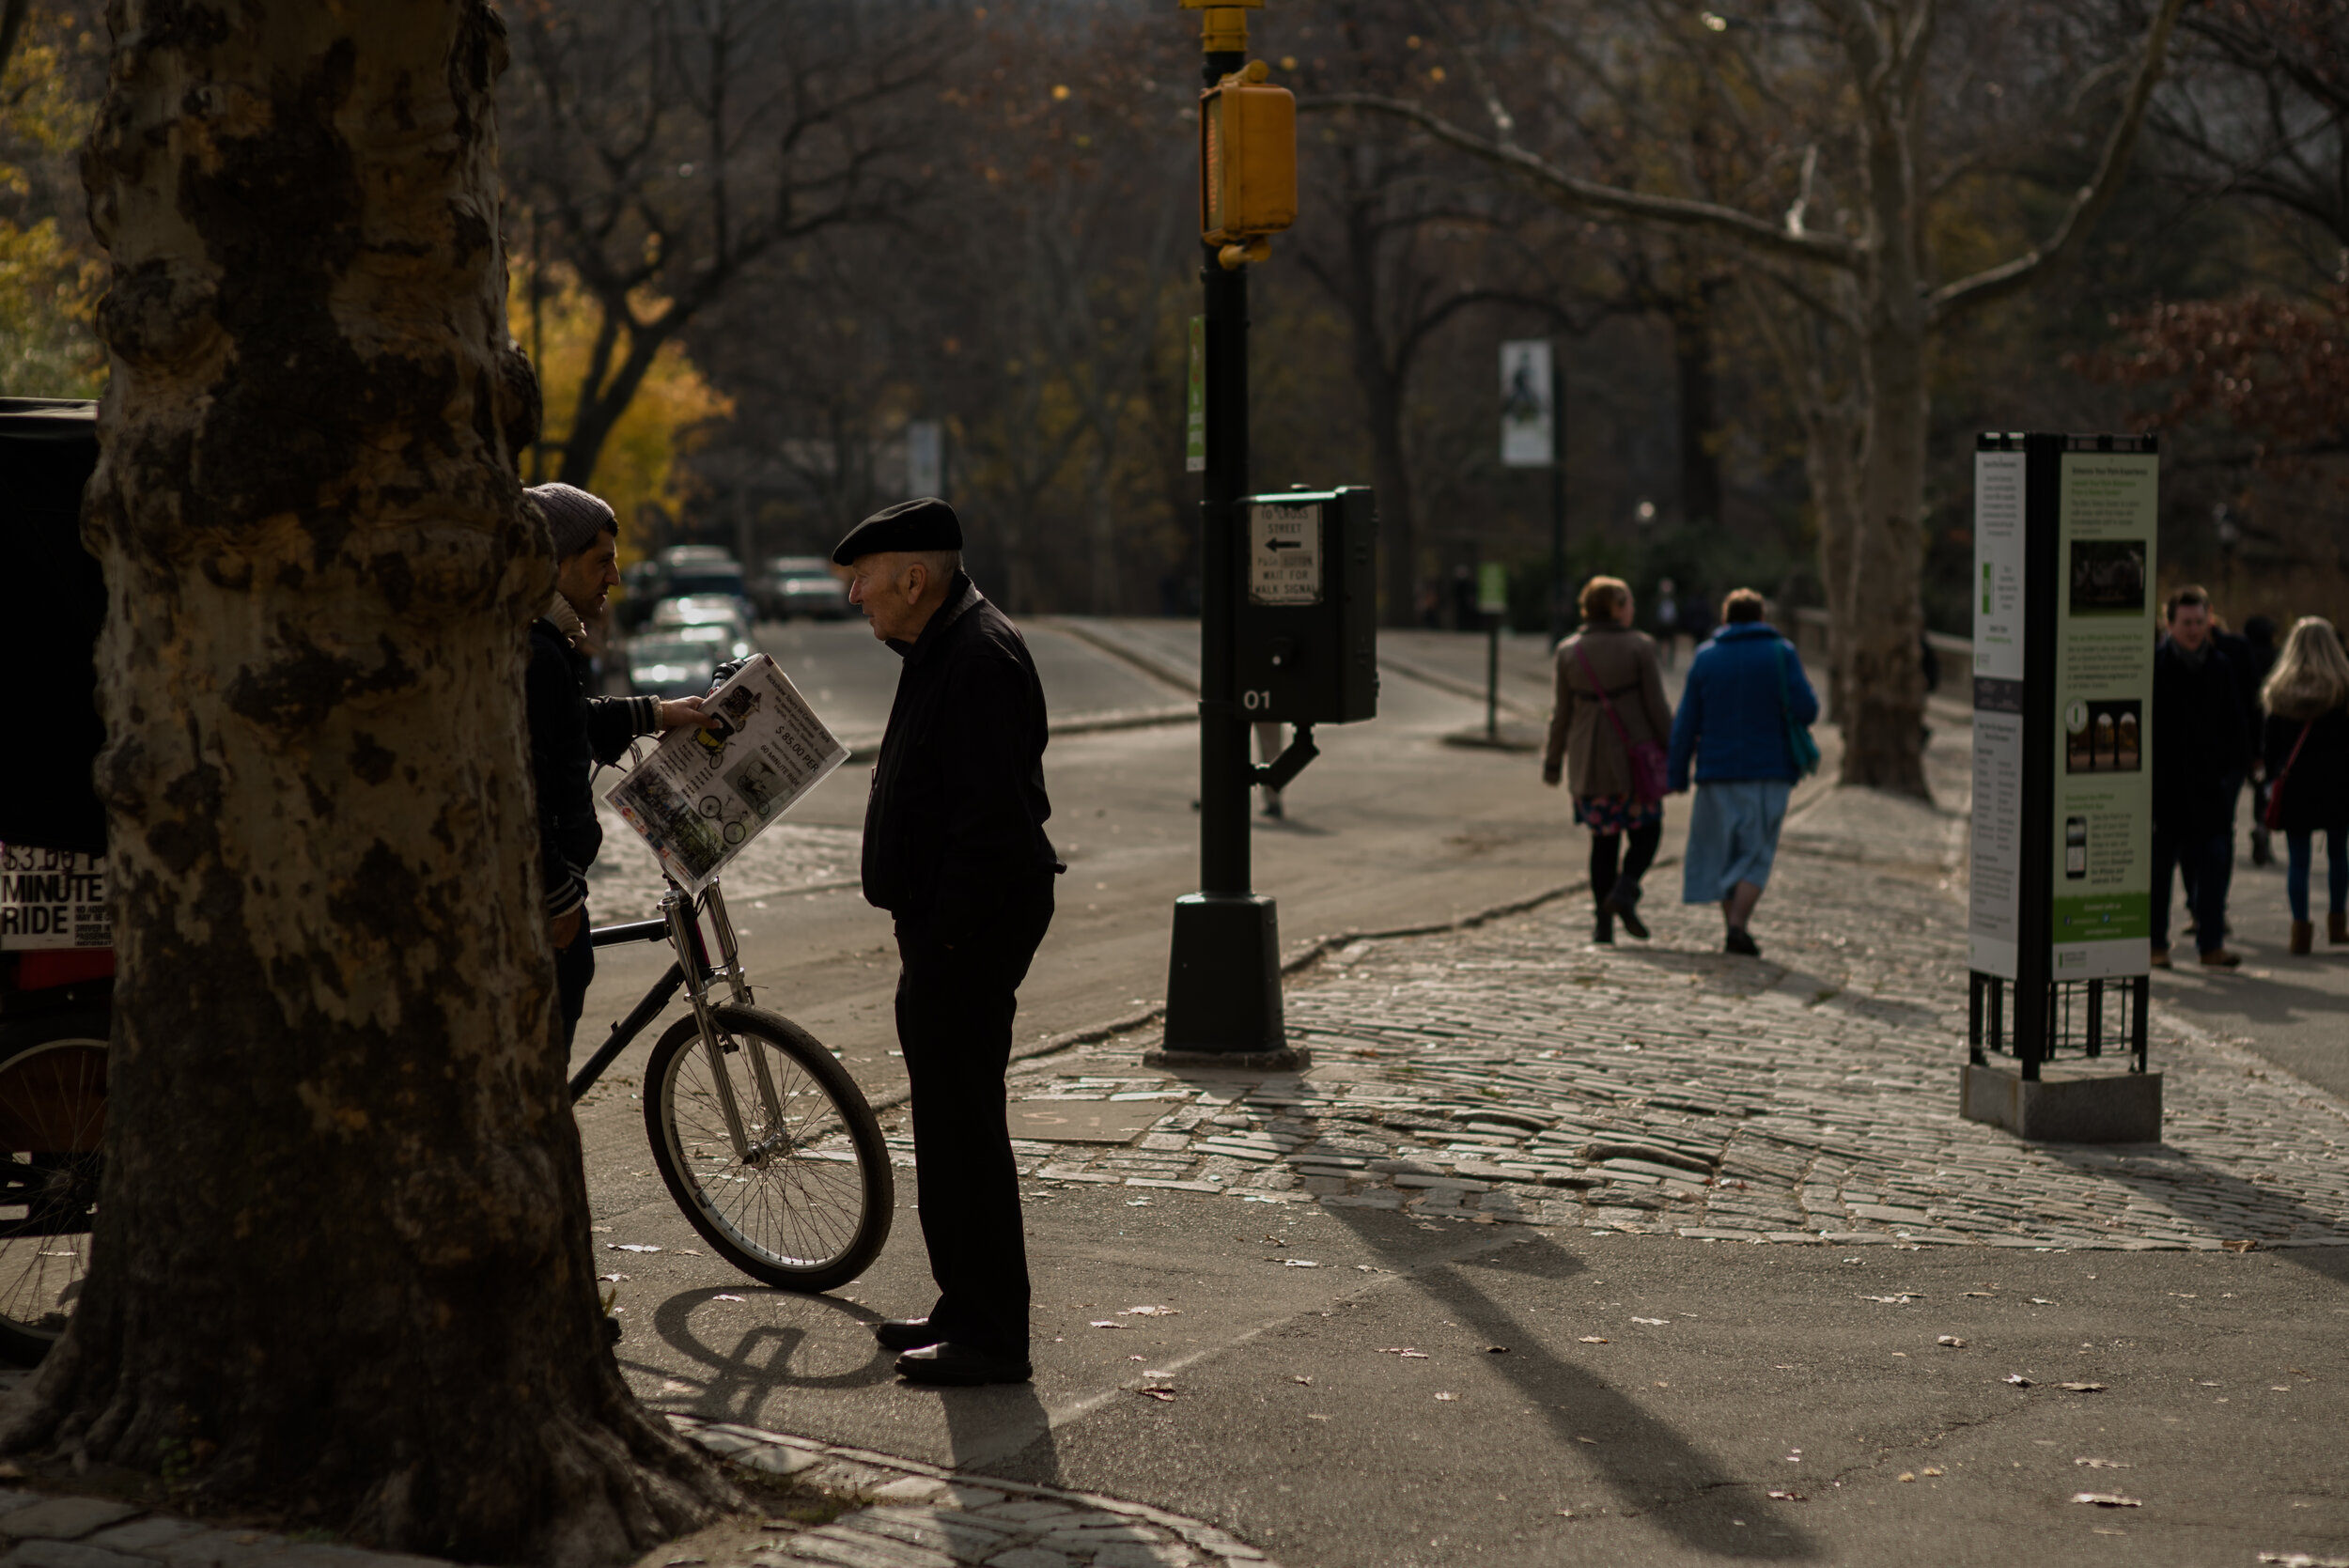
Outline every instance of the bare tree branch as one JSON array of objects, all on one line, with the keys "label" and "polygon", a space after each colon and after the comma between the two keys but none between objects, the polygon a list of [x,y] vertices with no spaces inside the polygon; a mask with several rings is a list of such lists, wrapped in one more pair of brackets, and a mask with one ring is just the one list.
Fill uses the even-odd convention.
[{"label": "bare tree branch", "polygon": [[1926,300],[1929,319],[1937,325],[1961,313],[2017,293],[2069,261],[2084,242],[2095,222],[2119,191],[2155,84],[2162,75],[2170,39],[2184,0],[2164,0],[2147,31],[2143,57],[2131,89],[2106,142],[2095,175],[2089,185],[2079,190],[2050,239],[2021,256],[1936,290]]},{"label": "bare tree branch", "polygon": [[1369,94],[1329,94],[1301,99],[1298,107],[1306,113],[1358,109],[1408,121],[1440,142],[1518,175],[1554,201],[1570,208],[1638,219],[1718,235],[1765,254],[1849,269],[1859,264],[1854,246],[1834,238],[1787,232],[1784,228],[1739,210],[1709,202],[1634,193],[1576,178],[1527,150],[1471,133],[1409,101]]}]

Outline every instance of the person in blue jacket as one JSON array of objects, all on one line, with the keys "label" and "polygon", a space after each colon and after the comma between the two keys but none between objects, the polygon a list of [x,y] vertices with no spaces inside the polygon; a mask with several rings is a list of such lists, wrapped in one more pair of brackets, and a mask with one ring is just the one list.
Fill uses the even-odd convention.
[{"label": "person in blue jacket", "polygon": [[1761,952],[1747,927],[1766,884],[1792,786],[1801,772],[1789,733],[1794,726],[1806,728],[1818,718],[1819,703],[1792,644],[1764,619],[1765,602],[1760,593],[1742,587],[1725,596],[1721,627],[1692,659],[1672,731],[1668,778],[1672,794],[1689,789],[1692,766],[1697,790],[1684,857],[1684,903],[1719,903],[1726,920],[1725,951],[1758,957]]}]

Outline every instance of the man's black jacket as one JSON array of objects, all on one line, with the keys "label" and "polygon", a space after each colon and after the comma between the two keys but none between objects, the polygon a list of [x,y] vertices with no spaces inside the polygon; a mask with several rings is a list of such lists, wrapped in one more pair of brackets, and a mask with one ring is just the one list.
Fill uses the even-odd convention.
[{"label": "man's black jacket", "polygon": [[2152,730],[2154,825],[2167,832],[2201,838],[2226,831],[2232,802],[2226,785],[2230,778],[2239,784],[2251,757],[2251,727],[2240,703],[2236,665],[2216,647],[2206,643],[2200,660],[2190,659],[2167,636],[2156,646]]},{"label": "man's black jacket", "polygon": [[634,737],[655,729],[656,698],[590,699],[586,693],[593,668],[551,619],[541,617],[533,622],[525,688],[548,915],[558,919],[585,902],[585,871],[595,859],[602,839],[590,791],[594,765],[615,762]]},{"label": "man's black jacket", "polygon": [[913,643],[889,642],[905,660],[873,781],[864,825],[862,873],[867,901],[903,919],[928,919],[947,939],[984,922],[1018,881],[1064,870],[1042,827],[1051,812],[1040,766],[1048,737],[1044,697],[1033,661],[1017,628],[957,571],[941,606]]}]

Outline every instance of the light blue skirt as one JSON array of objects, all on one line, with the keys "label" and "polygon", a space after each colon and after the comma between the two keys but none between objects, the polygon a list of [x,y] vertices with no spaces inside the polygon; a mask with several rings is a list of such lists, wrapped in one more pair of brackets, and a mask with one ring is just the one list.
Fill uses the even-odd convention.
[{"label": "light blue skirt", "polygon": [[1684,856],[1684,903],[1715,904],[1726,898],[1740,880],[1766,888],[1792,788],[1792,781],[1764,779],[1698,784]]}]

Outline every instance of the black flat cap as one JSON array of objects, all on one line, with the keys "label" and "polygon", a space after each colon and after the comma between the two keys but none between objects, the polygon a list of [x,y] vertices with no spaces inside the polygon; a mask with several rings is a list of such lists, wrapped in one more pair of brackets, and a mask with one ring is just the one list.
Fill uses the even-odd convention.
[{"label": "black flat cap", "polygon": [[940,499],[926,497],[903,502],[879,511],[860,523],[843,538],[832,552],[832,562],[845,566],[869,554],[901,551],[959,551],[964,542],[957,516],[950,505]]}]

